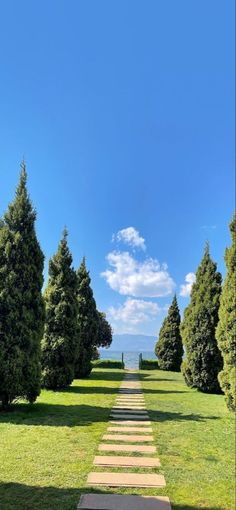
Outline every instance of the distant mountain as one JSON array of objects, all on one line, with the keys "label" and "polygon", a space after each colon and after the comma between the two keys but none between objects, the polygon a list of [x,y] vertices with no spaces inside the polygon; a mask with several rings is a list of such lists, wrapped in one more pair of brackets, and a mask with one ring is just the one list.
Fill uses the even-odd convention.
[{"label": "distant mountain", "polygon": [[154,351],[154,347],[157,340],[155,336],[144,335],[134,334],[114,334],[112,344],[108,351],[136,351],[134,352],[141,351]]}]

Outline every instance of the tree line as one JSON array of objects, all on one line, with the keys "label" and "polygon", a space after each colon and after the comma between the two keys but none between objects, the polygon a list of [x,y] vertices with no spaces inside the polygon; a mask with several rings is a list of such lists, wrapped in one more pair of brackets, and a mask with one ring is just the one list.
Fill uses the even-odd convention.
[{"label": "tree line", "polygon": [[224,392],[227,405],[230,410],[236,409],[236,285],[236,216],[235,213],[230,226],[230,231],[232,239],[232,245],[225,250],[225,262],[227,271],[223,286],[221,274],[217,270],[217,264],[211,259],[208,242],[206,245],[203,257],[196,273],[196,280],[192,287],[189,305],[185,309],[182,324],[176,296],[175,296],[160,330],[159,337],[155,347],[160,369],[175,371],[182,371],[187,385],[204,392],[213,393]]},{"label": "tree line", "polygon": [[72,265],[73,261],[68,245],[68,233],[65,229],[57,251],[49,262],[49,276],[46,289],[42,294],[43,280],[44,257],[38,241],[35,230],[36,212],[31,202],[27,189],[27,176],[25,164],[22,163],[19,183],[16,190],[15,198],[0,221],[0,401],[3,408],[20,397],[32,403],[35,401],[42,387],[55,390],[64,388],[72,383],[73,379],[87,377],[91,371],[93,357],[99,346],[108,347],[112,341],[112,330],[104,313],[98,311],[91,286],[91,281],[84,257],[77,272]]}]

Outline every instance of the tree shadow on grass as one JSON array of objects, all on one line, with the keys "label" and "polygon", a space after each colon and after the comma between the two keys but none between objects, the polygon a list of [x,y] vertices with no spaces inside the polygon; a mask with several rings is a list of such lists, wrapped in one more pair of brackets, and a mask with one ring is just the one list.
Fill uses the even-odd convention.
[{"label": "tree shadow on grass", "polygon": [[61,390],[59,390],[59,392],[64,393],[69,393],[88,394],[118,394],[118,392],[119,388],[110,387],[102,386],[79,386],[73,385]]},{"label": "tree shadow on grass", "polygon": [[36,403],[34,404],[18,403],[12,406],[9,411],[2,411],[0,414],[0,423],[11,423],[17,425],[26,425],[62,427],[65,426],[70,427],[91,425],[92,423],[101,422],[108,422],[111,409],[110,407],[104,407],[84,405],[63,405],[40,403]]},{"label": "tree shadow on grass", "polygon": [[[94,488],[84,487],[76,489],[72,488],[67,488],[31,486],[18,483],[8,483],[0,482],[0,492],[1,510],[28,510],[76,510],[81,495],[90,493],[103,494],[113,494],[112,489],[103,490],[98,488]],[[173,510],[224,510],[219,506],[213,506],[181,505],[177,505],[173,502],[171,505]],[[133,496],[137,494],[134,489],[132,492]]]},{"label": "tree shadow on grass", "polygon": [[182,421],[190,421],[205,422],[208,420],[216,420],[220,418],[217,416],[207,416],[195,414],[184,414],[177,412],[159,411],[155,411],[149,410],[148,413],[151,421],[154,422],[164,422],[171,421],[175,422]]},{"label": "tree shadow on grass", "polygon": [[181,393],[181,394],[185,393],[189,393],[189,391],[187,390],[173,390],[155,389],[149,389],[145,388],[142,390],[144,394],[174,394]]},{"label": "tree shadow on grass", "polygon": [[[120,388],[116,388],[107,386],[79,386],[73,385],[60,391],[64,393],[68,393],[89,394],[101,394],[99,393],[108,394],[117,394]],[[139,395],[142,392],[144,394],[162,394],[185,393],[189,393],[189,390],[174,390],[152,389],[147,389],[145,388],[140,390],[132,389],[127,389],[128,393],[124,391],[121,393],[128,394],[135,394],[138,392]]]},{"label": "tree shadow on grass", "polygon": [[[110,417],[111,408],[88,405],[59,405],[40,403],[36,403],[32,405],[20,403],[14,405],[10,412],[4,411],[0,413],[0,423],[11,423],[15,425],[44,426],[61,427],[65,426],[69,427],[82,426],[87,426],[97,422],[108,422]],[[211,417],[194,414],[187,415],[175,412],[152,411],[151,409],[148,413],[150,418],[153,422],[178,421],[191,421],[204,422],[209,419],[218,419],[218,417],[212,416]]]}]

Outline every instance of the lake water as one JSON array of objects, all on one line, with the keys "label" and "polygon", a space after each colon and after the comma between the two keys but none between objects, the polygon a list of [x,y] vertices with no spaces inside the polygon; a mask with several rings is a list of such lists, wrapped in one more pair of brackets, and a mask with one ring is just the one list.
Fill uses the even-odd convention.
[{"label": "lake water", "polygon": [[[128,351],[124,351],[123,354],[124,354],[124,358],[125,368],[130,369],[138,369],[139,367],[139,355],[141,351],[137,352]],[[100,359],[108,359],[121,360],[122,358],[122,351],[112,351],[104,349],[100,349]],[[142,351],[142,355],[143,359],[153,359],[157,360],[157,358],[154,352],[150,351]]]}]

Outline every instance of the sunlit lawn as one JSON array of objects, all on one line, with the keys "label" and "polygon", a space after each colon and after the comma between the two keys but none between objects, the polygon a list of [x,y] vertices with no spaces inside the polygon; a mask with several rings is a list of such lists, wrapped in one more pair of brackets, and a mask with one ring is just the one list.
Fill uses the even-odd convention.
[{"label": "sunlit lawn", "polygon": [[168,494],[172,502],[173,509],[185,509],[235,510],[234,496],[234,474],[235,468],[234,451],[234,416],[227,411],[223,395],[209,395],[187,388],[183,381],[182,375],[169,372],[154,371],[150,372],[142,372],[143,385],[155,432],[157,446],[167,484],[166,490],[158,493]]},{"label": "sunlit lawn", "polygon": [[[98,369],[92,372],[90,380],[77,381],[66,391],[56,393],[43,390],[36,404],[32,406],[21,403],[16,405],[11,412],[0,413],[0,438],[1,442],[0,457],[0,510],[75,510],[81,493],[92,490],[85,487],[87,475],[93,468],[93,459],[102,436],[107,428],[110,410],[117,394],[117,389],[123,376],[123,371]],[[181,375],[157,371],[141,372],[146,401],[150,412],[158,453],[162,466],[158,472],[164,473],[167,485],[164,490],[109,489],[102,492],[155,495],[164,494],[170,497],[173,510],[234,510],[233,493],[233,470],[234,458],[233,435],[233,417],[226,409],[223,396],[205,395],[186,388]]]}]

